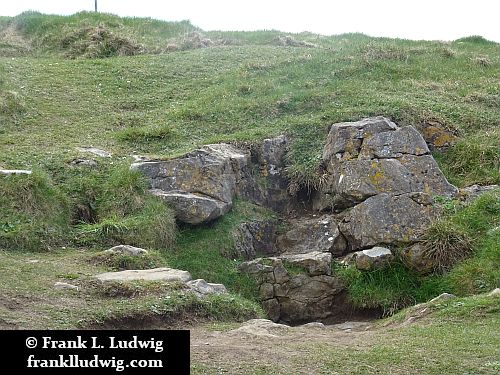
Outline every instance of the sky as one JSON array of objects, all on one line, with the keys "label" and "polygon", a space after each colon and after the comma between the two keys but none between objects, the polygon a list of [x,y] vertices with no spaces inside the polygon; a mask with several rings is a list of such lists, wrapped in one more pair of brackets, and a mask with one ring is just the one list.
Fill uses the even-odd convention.
[{"label": "sky", "polygon": [[[168,0],[98,0],[98,10],[123,16],[148,17],[170,21],[190,20],[192,24],[206,30],[252,30],[273,29],[289,32],[299,32],[306,31],[326,35],[331,35],[349,32],[360,32],[373,36],[395,37],[408,39],[451,40],[472,35],[480,35],[490,40],[500,42],[500,0],[494,0],[317,0]],[[94,0],[0,0],[0,16],[13,16],[27,10],[36,10],[43,13],[68,15],[84,10],[94,11]]]}]

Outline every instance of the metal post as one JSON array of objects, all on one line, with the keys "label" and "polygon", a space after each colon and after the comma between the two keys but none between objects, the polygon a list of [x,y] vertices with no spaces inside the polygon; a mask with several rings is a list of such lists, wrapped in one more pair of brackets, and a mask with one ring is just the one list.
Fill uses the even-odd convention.
[{"label": "metal post", "polygon": [[97,0],[95,0],[95,12],[97,12]]}]

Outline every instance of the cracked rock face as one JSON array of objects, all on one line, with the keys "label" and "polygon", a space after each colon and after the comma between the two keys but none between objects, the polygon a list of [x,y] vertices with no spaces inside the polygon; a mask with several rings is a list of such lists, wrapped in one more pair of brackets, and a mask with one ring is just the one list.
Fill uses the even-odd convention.
[{"label": "cracked rock face", "polygon": [[[259,285],[260,298],[264,309],[272,321],[283,321],[289,323],[295,323],[325,319],[332,315],[337,295],[344,290],[343,282],[339,277],[331,275],[331,254],[319,252],[314,253],[293,255],[283,259],[277,257],[261,258],[241,264],[240,270],[255,277]],[[304,269],[304,273],[298,273],[288,269],[290,265]]]},{"label": "cracked rock face", "polygon": [[339,207],[350,207],[362,202],[368,198],[383,193],[387,193],[396,195],[414,192],[425,192],[432,195],[455,196],[458,191],[453,185],[449,184],[431,155],[425,141],[417,130],[411,126],[401,128],[386,118],[380,117],[374,117],[355,122],[335,124],[331,127],[323,154],[323,162],[329,175],[329,182],[323,190],[323,194],[329,195],[332,205]]},{"label": "cracked rock face", "polygon": [[372,247],[382,244],[403,244],[416,242],[423,229],[427,227],[436,216],[438,211],[433,207],[431,197],[424,193],[412,193],[397,195],[382,193],[367,199],[349,210],[339,226],[342,233],[346,236],[351,251]]},{"label": "cracked rock face", "polygon": [[[231,209],[233,200],[236,195],[255,203],[269,207],[278,211],[285,209],[290,200],[286,190],[287,182],[283,173],[284,164],[282,160],[286,150],[287,142],[286,137],[282,136],[276,138],[264,140],[255,158],[251,156],[250,152],[242,150],[228,144],[214,144],[205,146],[178,158],[162,161],[141,161],[132,164],[130,168],[139,171],[149,179],[151,192],[168,202],[173,208],[179,221],[191,224],[198,224],[211,221],[225,214]],[[252,165],[252,159],[257,159]]]},{"label": "cracked rock face", "polygon": [[317,251],[331,253],[336,256],[341,255],[345,252],[347,245],[345,239],[340,232],[336,220],[330,215],[322,215],[321,217],[303,218],[290,221],[291,229],[278,237],[277,246],[280,252],[286,254],[302,254]]}]

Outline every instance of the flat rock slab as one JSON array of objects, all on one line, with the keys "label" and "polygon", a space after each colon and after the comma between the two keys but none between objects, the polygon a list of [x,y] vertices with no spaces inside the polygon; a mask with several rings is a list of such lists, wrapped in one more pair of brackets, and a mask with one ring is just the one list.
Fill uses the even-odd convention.
[{"label": "flat rock slab", "polygon": [[0,175],[6,175],[4,176],[15,175],[28,175],[32,174],[32,171],[30,170],[12,170],[0,169]]},{"label": "flat rock slab", "polygon": [[191,280],[191,276],[189,272],[181,270],[163,267],[165,268],[159,268],[143,270],[128,270],[116,272],[109,272],[96,275],[96,278],[102,281],[157,281],[176,282],[174,281],[187,282]]},{"label": "flat rock slab", "polygon": [[282,324],[275,323],[270,320],[264,319],[253,319],[246,322],[240,327],[234,330],[230,331],[230,333],[237,334],[246,334],[251,336],[270,337],[278,337],[288,332],[292,327]]},{"label": "flat rock slab", "polygon": [[310,276],[325,275],[331,275],[331,268],[332,254],[318,251],[314,251],[304,254],[299,254],[289,255],[283,254],[280,258],[294,265],[304,268]]}]

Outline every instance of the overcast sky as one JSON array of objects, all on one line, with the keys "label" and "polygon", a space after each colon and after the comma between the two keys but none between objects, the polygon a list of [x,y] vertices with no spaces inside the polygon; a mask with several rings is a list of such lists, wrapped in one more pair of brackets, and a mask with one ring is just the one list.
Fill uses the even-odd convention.
[{"label": "overcast sky", "polygon": [[[338,34],[348,32],[362,32],[369,35],[417,39],[453,40],[464,36],[477,35],[500,42],[500,0],[494,0],[317,0],[149,0],[97,0],[99,11],[112,13],[124,16],[149,17],[171,21],[188,19],[195,25],[205,30],[249,30],[272,29],[291,32],[309,31],[326,35]],[[13,16],[27,10],[37,10],[44,13],[59,14],[72,14],[79,11],[94,9],[94,0],[0,0],[0,15]]]}]

